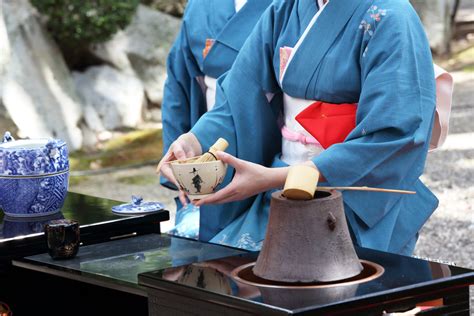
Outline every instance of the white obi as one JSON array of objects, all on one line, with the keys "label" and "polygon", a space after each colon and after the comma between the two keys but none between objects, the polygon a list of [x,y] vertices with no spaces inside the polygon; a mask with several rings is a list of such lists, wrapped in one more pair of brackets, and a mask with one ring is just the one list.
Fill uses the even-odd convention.
[{"label": "white obi", "polygon": [[[282,128],[282,153],[281,160],[290,165],[301,163],[312,159],[318,155],[324,150],[317,140],[313,137],[296,121],[295,117],[308,106],[315,102],[315,100],[308,100],[295,98],[285,94],[283,95],[284,111],[284,125]],[[283,68],[281,71],[280,82],[282,82],[289,64],[291,63],[293,57],[308,33],[329,1],[323,2],[323,0],[318,0],[319,10],[312,19],[293,49],[291,47],[291,52],[287,61],[282,64]]]},{"label": "white obi", "polygon": [[204,77],[205,93],[206,101],[207,111],[209,111],[214,107],[215,103],[216,93],[217,80],[218,79],[207,76]]},{"label": "white obi", "polygon": [[284,93],[283,99],[284,105],[284,125],[282,129],[282,153],[281,160],[290,165],[301,163],[312,159],[319,155],[324,149],[315,138],[308,133],[295,119],[298,114],[315,101],[295,98]]}]

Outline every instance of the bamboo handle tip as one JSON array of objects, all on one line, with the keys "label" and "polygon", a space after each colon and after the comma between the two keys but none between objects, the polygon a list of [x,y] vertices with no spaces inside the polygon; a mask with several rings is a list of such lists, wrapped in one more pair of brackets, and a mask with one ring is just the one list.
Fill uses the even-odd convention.
[{"label": "bamboo handle tip", "polygon": [[214,145],[211,146],[211,149],[214,151],[225,151],[229,145],[229,143],[223,138],[219,138]]}]

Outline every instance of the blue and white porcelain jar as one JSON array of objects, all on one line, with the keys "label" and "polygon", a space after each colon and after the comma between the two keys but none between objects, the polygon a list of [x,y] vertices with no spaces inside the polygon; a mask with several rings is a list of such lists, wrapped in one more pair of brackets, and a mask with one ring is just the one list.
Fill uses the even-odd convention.
[{"label": "blue and white porcelain jar", "polygon": [[34,139],[14,140],[7,131],[0,145],[0,206],[7,215],[13,217],[29,217],[50,215],[59,211],[64,203],[68,187],[69,167],[68,150],[65,142],[57,139]]}]

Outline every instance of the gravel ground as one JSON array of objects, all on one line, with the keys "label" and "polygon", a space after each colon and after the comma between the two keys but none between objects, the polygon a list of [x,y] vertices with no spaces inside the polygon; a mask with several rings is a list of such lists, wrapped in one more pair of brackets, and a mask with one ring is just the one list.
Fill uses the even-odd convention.
[{"label": "gravel ground", "polygon": [[423,228],[415,251],[415,255],[452,262],[460,266],[474,268],[474,140],[474,72],[454,72],[455,86],[455,91],[450,123],[450,133],[444,146],[439,150],[429,154],[425,173],[423,179],[440,200],[439,207]]},{"label": "gravel ground", "polygon": [[[423,228],[415,252],[416,256],[450,262],[460,266],[474,268],[474,205],[474,72],[454,72],[455,84],[455,91],[450,131],[446,144],[439,150],[429,154],[426,170],[423,179],[439,198],[440,202],[439,207]],[[163,224],[163,231],[169,230],[174,222],[174,192],[160,187],[154,172],[155,166],[147,166],[131,170],[124,170],[104,175],[91,176],[75,185],[71,186],[72,191],[124,201],[128,201],[131,195],[142,195],[145,200],[162,201],[171,212],[171,220]]]}]

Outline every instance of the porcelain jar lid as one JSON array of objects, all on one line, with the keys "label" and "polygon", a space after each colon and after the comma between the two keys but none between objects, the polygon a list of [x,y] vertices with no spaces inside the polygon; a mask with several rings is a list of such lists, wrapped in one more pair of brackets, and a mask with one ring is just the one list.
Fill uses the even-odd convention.
[{"label": "porcelain jar lid", "polygon": [[6,132],[0,145],[0,177],[5,177],[49,175],[66,172],[69,170],[68,150],[66,144],[63,140],[48,138],[29,139],[15,140],[8,131]]},{"label": "porcelain jar lid", "polygon": [[112,207],[112,212],[116,214],[123,215],[142,215],[157,212],[165,209],[164,203],[158,202],[143,202],[143,198],[140,196],[132,196],[132,201],[129,203],[116,206]]}]

